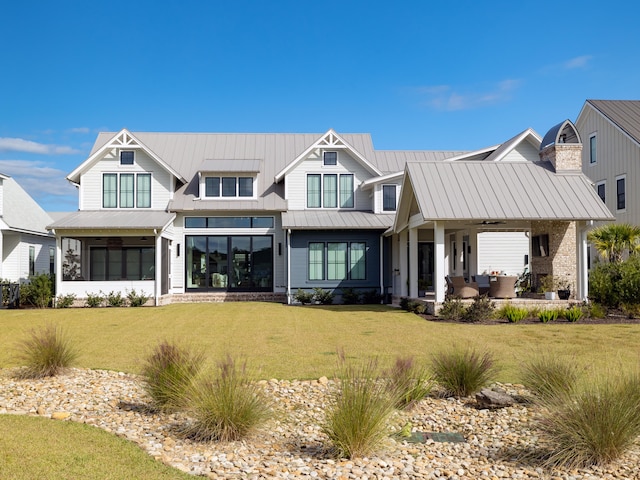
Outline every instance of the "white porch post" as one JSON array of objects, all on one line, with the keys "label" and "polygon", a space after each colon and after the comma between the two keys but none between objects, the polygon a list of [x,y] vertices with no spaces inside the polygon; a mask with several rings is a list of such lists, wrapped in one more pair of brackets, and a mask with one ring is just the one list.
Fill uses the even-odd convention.
[{"label": "white porch post", "polygon": [[444,224],[441,222],[434,222],[434,282],[435,298],[436,302],[443,302],[445,298],[446,288],[445,275],[445,237]]},{"label": "white porch post", "polygon": [[399,290],[400,296],[404,297],[408,296],[408,287],[407,282],[408,278],[407,243],[408,231],[405,229],[399,233],[399,249],[400,281],[400,286]]},{"label": "white porch post", "polygon": [[[56,284],[55,287],[55,291],[59,294],[63,294],[62,290],[63,270],[62,272],[63,256],[61,241],[61,237],[54,234],[56,237],[56,243],[55,266],[55,280]],[[66,292],[63,293],[66,294]]]},{"label": "white porch post", "polygon": [[156,306],[159,305],[159,299],[161,295],[161,290],[162,278],[164,274],[162,270],[162,237],[154,231],[155,247],[155,257],[154,294],[154,303]]},{"label": "white porch post", "polygon": [[409,296],[412,298],[418,298],[418,232],[417,228],[410,228],[409,231]]},{"label": "white porch post", "polygon": [[471,228],[468,233],[470,254],[468,254],[468,258],[469,272],[470,278],[475,275],[479,274],[478,269],[478,233],[476,228]]},{"label": "white porch post", "polygon": [[580,231],[578,242],[578,260],[577,271],[578,269],[576,299],[581,300],[587,300],[588,296],[588,253],[587,232],[587,228],[585,225]]}]

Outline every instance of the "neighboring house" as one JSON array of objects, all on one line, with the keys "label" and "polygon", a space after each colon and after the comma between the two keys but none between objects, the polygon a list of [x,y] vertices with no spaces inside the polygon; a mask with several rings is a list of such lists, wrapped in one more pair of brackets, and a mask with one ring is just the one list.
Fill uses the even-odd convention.
[{"label": "neighboring house", "polygon": [[640,176],[640,100],[587,100],[581,110],[576,120],[576,125],[585,147],[582,154],[582,170],[593,182],[597,193],[615,215],[616,221],[640,225],[640,196],[637,189]]},{"label": "neighboring house", "polygon": [[[552,215],[563,221],[603,220],[611,217],[579,171],[568,175],[552,172],[549,162],[539,160],[540,137],[530,129],[499,145],[472,152],[452,151],[375,151],[369,134],[339,134],[332,130],[322,134],[248,134],[132,133],[125,129],[117,133],[100,133],[88,158],[66,177],[79,188],[79,210],[51,224],[57,238],[58,260],[57,292],[84,297],[87,293],[135,290],[151,295],[157,305],[172,301],[239,299],[265,299],[291,301],[297,289],[327,288],[338,295],[346,288],[382,293],[388,301],[391,296],[418,295],[418,280],[435,286],[437,300],[444,296],[443,277],[449,272],[469,276],[491,269],[520,273],[530,250],[530,233],[540,230],[535,222],[549,220]],[[517,172],[541,171],[509,186],[527,192],[546,208],[548,195],[561,204],[588,200],[585,208],[561,208],[532,215],[505,215],[505,205],[495,203],[491,196],[499,194],[491,184],[511,169]],[[475,186],[487,208],[469,218],[458,218],[454,211],[468,208],[453,196],[445,206],[440,198],[414,198],[414,194],[437,186],[438,195],[470,187],[459,183],[457,174],[469,165],[478,170],[473,178],[485,180]],[[436,218],[438,228],[415,226],[416,216],[431,200],[454,214]],[[512,202],[511,211],[518,211],[519,196],[501,198],[500,202]],[[496,243],[496,231],[515,240]],[[566,185],[556,178],[572,177]]]},{"label": "neighboring house", "polygon": [[0,265],[0,279],[18,283],[26,282],[30,276],[42,273],[55,273],[55,237],[44,228],[52,221],[48,215],[18,184],[13,178],[0,174],[0,250],[2,254]]}]

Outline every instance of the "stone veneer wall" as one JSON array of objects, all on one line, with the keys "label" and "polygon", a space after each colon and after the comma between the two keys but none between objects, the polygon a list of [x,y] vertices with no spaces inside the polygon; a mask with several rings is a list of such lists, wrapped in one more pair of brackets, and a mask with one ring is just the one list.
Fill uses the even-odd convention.
[{"label": "stone veneer wall", "polygon": [[541,161],[547,161],[551,162],[556,172],[576,171],[581,173],[582,165],[582,144],[552,144],[539,153]]},{"label": "stone veneer wall", "polygon": [[537,287],[540,275],[551,275],[570,285],[573,298],[577,284],[577,271],[576,222],[560,221],[534,221],[531,225],[531,236],[549,234],[549,254],[545,257],[532,256],[530,263],[533,284]]}]

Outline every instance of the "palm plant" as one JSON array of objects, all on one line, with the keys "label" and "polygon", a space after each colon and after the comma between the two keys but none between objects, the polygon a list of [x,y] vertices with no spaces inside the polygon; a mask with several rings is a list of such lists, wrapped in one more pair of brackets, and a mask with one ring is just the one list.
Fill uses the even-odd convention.
[{"label": "palm plant", "polygon": [[634,253],[640,249],[640,226],[631,225],[626,223],[613,223],[599,226],[590,231],[587,236],[588,240],[604,258],[607,258],[611,262],[621,262],[625,252]]}]

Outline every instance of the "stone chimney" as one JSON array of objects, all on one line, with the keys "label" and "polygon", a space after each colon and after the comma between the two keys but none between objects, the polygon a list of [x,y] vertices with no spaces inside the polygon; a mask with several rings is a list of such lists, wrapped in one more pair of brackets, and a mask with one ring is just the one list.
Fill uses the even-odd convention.
[{"label": "stone chimney", "polygon": [[544,137],[540,149],[539,155],[541,161],[549,161],[552,165],[557,173],[577,173],[582,171],[582,144],[576,128],[570,120],[565,121],[551,128]]}]

